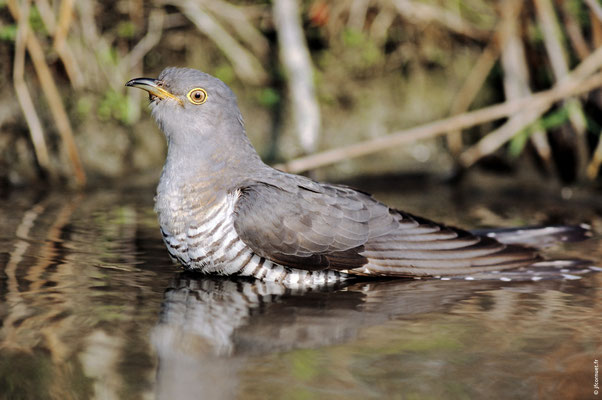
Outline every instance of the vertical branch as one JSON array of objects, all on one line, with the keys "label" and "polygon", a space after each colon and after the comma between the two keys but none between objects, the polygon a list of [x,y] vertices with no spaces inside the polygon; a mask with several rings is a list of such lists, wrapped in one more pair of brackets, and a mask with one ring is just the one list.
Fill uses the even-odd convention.
[{"label": "vertical branch", "polygon": [[[503,32],[505,44],[501,56],[501,62],[504,73],[503,80],[505,96],[509,101],[531,95],[529,70],[526,59],[524,46],[519,29],[518,21],[521,21],[517,18],[522,8],[522,0],[503,1],[501,9],[505,22]],[[534,127],[530,139],[536,151],[541,158],[548,171],[552,171],[551,149],[547,139],[545,131],[540,128]],[[528,121],[532,121],[538,118],[539,114],[534,118],[532,114],[538,113],[536,111],[529,113],[521,113],[511,118]],[[519,120],[518,125],[523,125]]]},{"label": "vertical branch", "polygon": [[145,55],[155,47],[159,42],[161,38],[163,30],[163,25],[165,14],[163,10],[159,9],[152,9],[148,18],[148,29],[146,34],[123,59],[120,63],[119,67],[123,70],[130,70],[135,68],[140,63],[141,63]]},{"label": "vertical branch", "polygon": [[359,32],[363,30],[366,18],[369,5],[369,0],[352,0],[349,10],[349,16],[347,24],[347,27],[355,30]]},{"label": "vertical branch", "polygon": [[369,36],[370,36],[377,46],[384,46],[386,42],[387,38],[388,31],[394,21],[396,17],[396,13],[389,7],[382,7],[374,18],[370,26]]},{"label": "vertical branch", "polygon": [[[148,18],[148,26],[147,33],[119,63],[116,70],[142,73],[142,62],[146,54],[154,48],[159,42],[162,36],[165,13],[163,9],[153,9]],[[128,101],[130,104],[128,119],[133,122],[139,118],[140,111],[139,107],[134,106],[135,102],[139,100],[138,93],[128,92],[127,95]]]},{"label": "vertical branch", "polygon": [[88,81],[95,80],[95,84],[100,88],[110,88],[117,92],[122,90],[122,82],[125,78],[125,72],[121,66],[126,64],[120,63],[116,65],[111,57],[106,56],[111,53],[111,41],[114,39],[109,35],[101,35],[96,24],[95,13],[95,8],[98,3],[94,0],[79,0],[76,4],[79,17],[81,35],[84,46],[78,49],[78,57],[82,60],[88,61],[80,65],[87,70],[85,76]]},{"label": "vertical branch", "polygon": [[586,174],[587,172],[587,176],[590,180],[594,180],[597,176],[600,170],[602,163],[602,132],[599,132],[598,143],[594,152],[591,160],[587,167]]},{"label": "vertical branch", "polygon": [[297,133],[302,147],[305,153],[311,153],[316,151],[320,126],[320,114],[314,86],[311,58],[304,39],[301,24],[298,2],[294,0],[275,0],[273,4],[273,13],[278,37],[280,56],[282,62],[287,73],[287,81]]},{"label": "vertical branch", "polygon": [[47,0],[35,0],[35,5],[38,11],[46,29],[50,35],[54,35],[56,28],[56,23],[53,10],[51,6]]},{"label": "vertical branch", "polygon": [[567,2],[562,2],[561,6],[561,10],[568,38],[579,60],[585,59],[591,52],[590,47],[587,42],[581,31],[581,26],[569,9],[569,6]]},{"label": "vertical branch", "polygon": [[256,26],[254,26],[247,13],[238,6],[233,5],[229,2],[221,0],[201,0],[204,7],[209,11],[229,25],[230,29],[234,30],[240,40],[246,44],[251,49],[254,54],[258,55],[260,59],[264,59],[268,54],[270,50],[268,41]]},{"label": "vertical branch", "polygon": [[[74,139],[72,129],[67,114],[65,110],[57,87],[50,70],[45,60],[44,53],[40,43],[34,35],[28,34],[26,42],[27,49],[30,55],[41,85],[43,91],[48,101],[48,105],[57,125],[58,130],[64,144],[71,163],[75,178],[76,183],[80,186],[84,185],[86,180],[85,173],[82,166]],[[16,0],[9,0],[7,3],[9,10],[14,19],[19,23],[21,18],[18,6]]]},{"label": "vertical branch", "polygon": [[[599,172],[600,168],[602,165],[602,131],[598,138],[598,142],[586,171],[588,178],[595,179]],[[595,14],[595,12],[590,12],[590,20],[592,27],[592,37],[593,47],[598,49],[602,48],[602,18],[598,18]],[[602,101],[599,94],[596,99],[599,106]]]},{"label": "vertical branch", "polygon": [[54,37],[54,47],[62,62],[73,87],[76,88],[82,88],[84,81],[84,77],[70,48],[65,39],[67,35],[73,12],[73,0],[62,1],[59,13],[59,19],[58,26],[51,6],[47,0],[35,0],[36,7],[39,11],[42,20],[49,34]]},{"label": "vertical branch", "polygon": [[[478,60],[457,97],[457,101],[453,104],[451,112],[455,115],[467,110],[497,59],[501,51],[501,61],[504,72],[504,87],[507,100],[514,100],[531,94],[529,87],[529,75],[522,42],[518,30],[517,19],[522,8],[522,1],[506,1],[501,4],[502,20],[493,38]],[[536,130],[531,138],[535,148],[547,167],[551,169],[551,150],[544,131]],[[535,120],[537,117],[520,114],[511,118],[519,118],[523,121],[510,121],[502,127],[495,131],[494,137],[500,137],[510,138],[516,134],[515,127],[521,127]],[[475,162],[480,154],[486,154],[488,150],[486,146],[477,151],[475,147],[469,152],[462,154],[461,163],[466,167]],[[459,131],[448,133],[448,144],[452,153],[457,154],[462,150],[462,143]]]},{"label": "vertical branch", "polygon": [[597,0],[585,0],[585,3],[591,8],[592,12],[596,17],[598,20],[602,21],[602,7]]},{"label": "vertical branch", "polygon": [[[499,57],[499,52],[501,44],[496,40],[501,36],[496,32],[488,45],[478,58],[476,63],[469,73],[460,90],[456,95],[450,111],[450,115],[457,115],[467,111],[485,82],[488,75]],[[449,149],[453,155],[459,154],[463,147],[461,131],[450,131],[446,137]]]},{"label": "vertical branch", "polygon": [[29,1],[24,1],[20,12],[23,18],[19,21],[15,46],[15,54],[13,70],[13,83],[17,98],[27,123],[38,163],[43,171],[50,173],[51,169],[48,151],[45,140],[43,129],[28,89],[24,79],[25,48],[29,31],[28,21],[29,11]]},{"label": "vertical branch", "polygon": [[[569,74],[569,66],[567,58],[566,51],[562,42],[562,32],[551,0],[534,0],[537,16],[543,35],[544,43],[556,81],[564,79]],[[588,156],[586,139],[585,135],[586,127],[585,117],[581,105],[578,100],[573,98],[565,100],[569,114],[569,119],[576,133],[575,143],[577,152],[577,172],[579,177],[584,177]]]},{"label": "vertical branch", "polygon": [[62,0],[60,6],[58,24],[57,22],[54,38],[54,47],[61,58],[66,71],[69,78],[75,88],[80,88],[83,86],[84,80],[83,76],[72,53],[66,43],[66,39],[72,19],[73,14],[74,0]]},{"label": "vertical branch", "polygon": [[202,6],[193,1],[175,0],[169,0],[169,3],[178,7],[181,11],[197,28],[201,32],[211,39],[231,62],[236,73],[240,78],[253,84],[261,84],[267,80],[267,76],[261,64],[256,57],[231,36],[225,28],[214,18],[204,10]]}]

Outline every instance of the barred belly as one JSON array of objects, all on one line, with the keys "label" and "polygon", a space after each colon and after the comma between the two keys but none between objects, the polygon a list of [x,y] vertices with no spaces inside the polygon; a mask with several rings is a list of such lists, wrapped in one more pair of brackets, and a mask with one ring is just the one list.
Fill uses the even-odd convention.
[{"label": "barred belly", "polygon": [[201,215],[191,215],[189,219],[197,222],[188,225],[183,233],[172,235],[165,227],[161,226],[161,232],[170,256],[181,263],[186,269],[215,274],[251,276],[264,281],[279,282],[292,286],[307,286],[329,284],[338,282],[347,278],[346,274],[336,271],[329,270],[319,271],[309,271],[291,268],[275,263],[254,253],[239,237],[234,227],[234,209],[239,193],[234,193],[227,196],[219,203],[208,210],[204,210]]}]

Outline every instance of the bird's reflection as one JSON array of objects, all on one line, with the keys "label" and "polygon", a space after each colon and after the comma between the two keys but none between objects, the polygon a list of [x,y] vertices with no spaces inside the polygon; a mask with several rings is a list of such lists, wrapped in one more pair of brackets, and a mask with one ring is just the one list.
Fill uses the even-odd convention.
[{"label": "bird's reflection", "polygon": [[[344,310],[352,311],[361,301],[355,292],[336,296],[331,296],[333,292],[343,288],[342,285],[317,289],[290,289],[278,283],[253,280],[240,280],[211,276],[196,276],[183,273],[176,276],[166,291],[161,313],[160,321],[153,333],[154,342],[160,350],[162,346],[168,346],[170,351],[188,353],[209,353],[219,356],[229,356],[238,354],[242,351],[256,351],[255,347],[264,347],[261,341],[269,341],[271,349],[297,347],[295,337],[290,336],[292,328],[300,325],[299,317],[312,314],[323,319]],[[270,337],[256,338],[257,343],[246,333],[255,329],[258,324],[266,329]],[[334,306],[325,303],[330,297],[336,297],[339,304]],[[308,341],[315,335],[305,332],[301,335]],[[285,336],[287,343],[277,343],[273,340]],[[307,321],[302,321],[303,328],[308,328]],[[283,330],[287,331],[287,335],[281,335]]]},{"label": "bird's reflection", "polygon": [[[285,352],[289,350],[316,348],[344,343],[359,337],[363,329],[383,324],[390,320],[410,320],[428,315],[453,313],[465,304],[479,303],[481,298],[491,300],[491,293],[499,293],[495,298],[505,298],[529,292],[534,294],[574,283],[559,281],[547,281],[534,284],[481,281],[394,280],[382,281],[359,281],[326,288],[293,290],[274,283],[182,274],[175,276],[165,294],[160,318],[152,333],[152,341],[158,356],[157,391],[158,398],[197,398],[200,392],[204,398],[236,398],[241,373],[253,359],[262,354]],[[501,301],[499,309],[490,304],[488,313],[504,313],[506,301]]]},{"label": "bird's reflection", "polygon": [[[483,291],[503,288],[503,282],[487,281],[476,282],[425,280],[369,280],[341,283],[334,286],[317,288],[291,289],[277,283],[180,273],[175,276],[165,294],[159,321],[152,334],[154,344],[160,356],[179,353],[193,356],[201,354],[226,357],[305,348],[313,348],[340,343],[355,337],[360,328],[411,315],[449,311],[450,307]],[[529,290],[530,286],[526,285],[522,290]],[[550,282],[556,286],[562,282]]]},{"label": "bird's reflection", "polygon": [[196,398],[201,391],[204,398],[235,398],[240,369],[244,368],[248,356],[298,349],[316,348],[346,342],[357,337],[361,328],[381,324],[391,319],[418,314],[444,311],[461,300],[468,298],[480,290],[493,287],[494,283],[423,281],[364,281],[317,289],[288,289],[280,284],[215,277],[177,274],[165,294],[160,319],[152,334],[152,341],[159,359],[156,390],[158,398]]},{"label": "bird's reflection", "polygon": [[[314,348],[345,341],[356,336],[359,328],[368,324],[377,324],[396,314],[407,312],[415,308],[409,304],[419,300],[421,304],[415,307],[423,310],[436,309],[445,300],[429,298],[401,300],[395,307],[407,309],[394,311],[395,301],[383,292],[394,287],[383,283],[358,283],[345,286],[292,290],[276,283],[235,280],[227,278],[178,274],[165,293],[160,319],[152,334],[152,340],[159,359],[156,393],[159,399],[180,398],[216,398],[225,399],[237,397],[239,373],[246,363],[249,355],[300,348]],[[402,287],[416,285],[412,282],[401,283]]]}]

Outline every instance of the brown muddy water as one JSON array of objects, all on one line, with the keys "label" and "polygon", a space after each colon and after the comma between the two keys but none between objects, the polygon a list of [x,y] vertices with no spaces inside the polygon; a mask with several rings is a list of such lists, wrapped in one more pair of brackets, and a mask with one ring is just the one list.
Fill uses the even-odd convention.
[{"label": "brown muddy water", "polygon": [[[131,190],[99,190],[80,194],[49,192],[17,191],[6,194],[0,201],[0,399],[415,399],[530,398],[595,399],[595,363],[602,361],[602,273],[591,273],[579,280],[529,282],[425,281],[394,280],[361,282],[302,292],[252,281],[184,274],[169,259],[162,243],[152,205],[153,187]],[[363,182],[381,200],[414,213],[456,225],[470,227],[589,222],[597,234],[586,242],[567,244],[547,250],[549,256],[588,258],[602,266],[602,202],[598,193],[579,196],[527,189],[452,190],[438,185],[421,191],[406,191],[403,184],[391,183],[388,190]]]}]

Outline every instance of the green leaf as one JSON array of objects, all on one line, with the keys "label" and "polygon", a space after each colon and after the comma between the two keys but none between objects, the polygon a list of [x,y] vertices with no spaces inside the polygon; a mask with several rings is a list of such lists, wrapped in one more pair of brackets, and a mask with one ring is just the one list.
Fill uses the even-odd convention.
[{"label": "green leaf", "polygon": [[213,71],[214,75],[225,83],[227,84],[231,84],[234,80],[235,78],[235,74],[233,68],[228,64],[223,64],[219,66]]},{"label": "green leaf", "polygon": [[258,101],[262,106],[267,107],[272,107],[280,102],[280,95],[274,88],[268,87],[261,90],[258,95]]},{"label": "green leaf", "polygon": [[135,25],[130,21],[121,21],[117,26],[117,35],[122,38],[133,38],[135,35],[137,30]]},{"label": "green leaf", "polygon": [[29,20],[30,26],[34,32],[43,33],[44,35],[48,35],[48,33],[45,26],[37,7],[33,6],[30,9]]},{"label": "green leaf", "polygon": [[358,47],[362,45],[366,40],[366,39],[363,33],[354,29],[345,29],[342,34],[343,43],[347,46],[352,47]]},{"label": "green leaf", "polygon": [[602,130],[602,126],[595,120],[591,118],[588,114],[585,114],[586,123],[588,131],[598,135],[600,135]]},{"label": "green leaf", "polygon": [[508,152],[509,157],[513,159],[517,158],[522,152],[529,138],[534,131],[535,130],[530,128],[526,128],[512,138],[509,143]]},{"label": "green leaf", "polygon": [[544,116],[543,118],[533,124],[540,123],[542,129],[547,130],[560,126],[564,124],[568,121],[569,117],[569,111],[566,105],[565,105],[552,112]]},{"label": "green leaf", "polygon": [[130,104],[126,96],[122,93],[110,89],[106,93],[97,110],[97,113],[100,120],[104,120],[115,119],[126,124],[131,123],[130,110]]},{"label": "green leaf", "polygon": [[14,24],[4,26],[0,27],[0,40],[13,42],[16,40],[17,30],[17,26]]},{"label": "green leaf", "polygon": [[541,130],[546,131],[563,125],[569,120],[569,111],[566,105],[563,106],[548,114],[526,127],[519,133],[515,135],[513,139],[510,140],[508,150],[509,157],[514,158],[518,157],[524,149],[526,143],[531,135],[537,130]]}]

